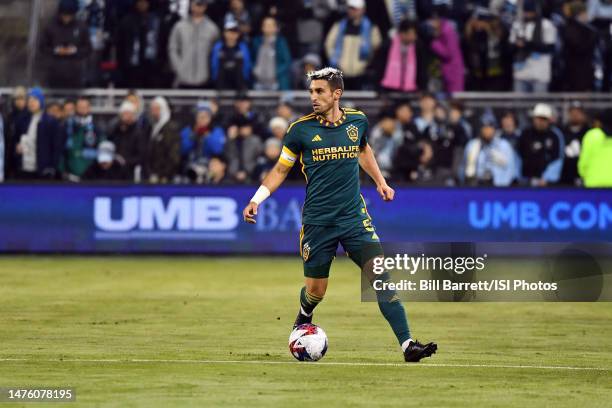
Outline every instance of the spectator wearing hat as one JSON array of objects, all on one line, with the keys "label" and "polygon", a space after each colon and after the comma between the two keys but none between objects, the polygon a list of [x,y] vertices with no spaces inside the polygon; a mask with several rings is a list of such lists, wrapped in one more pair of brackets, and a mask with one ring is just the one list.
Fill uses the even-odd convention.
[{"label": "spectator wearing hat", "polygon": [[288,121],[282,117],[278,116],[274,116],[269,122],[268,126],[269,132],[272,138],[275,138],[282,141],[283,140],[289,125]]},{"label": "spectator wearing hat", "polygon": [[130,177],[130,172],[121,160],[117,159],[115,152],[115,145],[109,141],[102,141],[98,147],[96,160],[91,164],[83,174],[81,179],[85,181],[127,181]]},{"label": "spectator wearing hat", "polygon": [[[421,42],[418,36],[418,27],[416,22],[408,20],[403,20],[399,25],[398,31],[392,38],[390,43],[386,41],[378,54],[382,58],[375,58],[374,63],[378,63],[380,67],[376,70],[379,72],[380,84],[383,88],[391,91],[410,92],[414,92],[418,90],[426,90],[428,81],[427,69],[428,61],[428,52],[425,45]],[[386,62],[381,68],[380,62]]]},{"label": "spectator wearing hat", "polygon": [[181,138],[181,156],[183,164],[183,168],[187,170],[195,166],[200,165],[205,166],[208,161],[211,157],[223,154],[226,140],[224,129],[220,126],[213,125],[213,113],[209,103],[205,101],[199,101],[196,107],[195,121],[192,126],[188,126],[182,129],[180,134]]},{"label": "spectator wearing hat", "polygon": [[16,128],[19,123],[29,116],[27,105],[27,90],[21,86],[15,88],[11,96],[11,102],[9,111],[4,122],[4,175],[6,180],[14,178],[16,174],[15,155],[15,146],[19,141],[19,137]]},{"label": "spectator wearing hat", "polygon": [[261,25],[262,35],[257,37],[253,41],[253,55],[255,64],[253,70],[253,74],[255,78],[255,89],[266,90],[287,90],[291,88],[291,57],[287,41],[283,36],[279,34],[278,25],[277,20],[273,17],[269,16],[264,18]]},{"label": "spectator wearing hat", "polygon": [[370,134],[369,142],[375,154],[376,159],[382,172],[385,177],[390,177],[393,169],[393,163],[398,147],[403,143],[403,135],[401,127],[395,116],[394,110],[385,109],[380,115],[378,122],[373,128]]},{"label": "spectator wearing hat", "polygon": [[260,183],[277,163],[282,149],[282,141],[276,138],[270,138],[265,141],[263,154],[257,159],[257,163],[254,171],[254,175],[253,179]]},{"label": "spectator wearing hat", "polygon": [[123,18],[116,32],[115,42],[117,53],[117,61],[121,76],[120,86],[128,88],[154,88],[159,86],[163,68],[162,63],[164,59],[162,54],[166,53],[165,49],[161,50],[161,29],[162,25],[161,18],[154,12],[150,10],[151,6],[150,0],[134,0],[134,10]]},{"label": "spectator wearing hat", "polygon": [[561,175],[560,183],[566,185],[575,186],[580,185],[580,180],[577,167],[584,135],[590,130],[589,120],[585,111],[580,102],[576,101],[571,104],[568,114],[568,121],[563,130],[565,148],[564,149],[564,160]]},{"label": "spectator wearing hat", "polygon": [[580,1],[573,1],[564,6],[567,18],[566,23],[561,32],[561,37],[563,45],[562,52],[562,60],[565,64],[562,84],[565,91],[570,92],[588,92],[593,90],[595,78],[594,74],[595,68],[593,63],[598,41],[598,37],[596,29],[588,24],[588,16],[585,4]]},{"label": "spectator wearing hat", "polygon": [[536,0],[524,0],[524,21],[515,20],[512,26],[509,39],[513,53],[514,92],[547,92],[552,76],[552,58],[558,38],[557,30],[551,21],[541,15]]},{"label": "spectator wearing hat", "polygon": [[519,139],[518,150],[522,164],[521,174],[524,181],[533,186],[544,186],[557,183],[560,178],[564,157],[564,137],[560,130],[552,124],[554,117],[552,106],[542,103],[538,103],[532,112],[532,120],[533,126],[523,130]]},{"label": "spectator wearing hat", "polygon": [[347,0],[346,4],[348,8],[346,17],[333,25],[325,40],[325,50],[331,66],[341,69],[344,75],[345,89],[363,89],[366,84],[366,69],[382,41],[380,31],[365,14],[365,0]]},{"label": "spectator wearing hat", "polygon": [[47,81],[49,86],[55,88],[77,88],[85,85],[83,79],[85,75],[85,64],[91,53],[91,46],[88,28],[80,21],[76,19],[76,15],[79,10],[78,0],[61,0],[59,3],[57,16],[46,29],[42,38],[42,49],[47,61]]},{"label": "spectator wearing hat", "polygon": [[465,184],[472,185],[492,185],[498,187],[503,187],[508,186],[513,182],[516,177],[515,153],[509,142],[501,137],[497,129],[497,122],[492,112],[485,112],[480,120],[480,130],[479,137],[469,141],[465,147],[463,160],[460,170],[460,179],[464,180]]},{"label": "spectator wearing hat", "polygon": [[582,179],[585,186],[589,188],[608,188],[612,187],[612,110],[605,110],[598,119],[596,127],[587,132],[583,139],[581,152],[578,163],[578,171]]},{"label": "spectator wearing hat", "polygon": [[115,155],[115,159],[125,166],[129,174],[133,176],[136,166],[142,165],[142,161],[144,154],[144,147],[146,144],[144,129],[138,125],[137,108],[132,102],[124,99],[120,106],[117,118],[111,123],[108,134],[108,140],[112,142],[116,148]]},{"label": "spectator wearing hat", "polygon": [[151,183],[168,183],[173,182],[180,169],[180,154],[181,142],[177,125],[172,119],[171,110],[165,98],[161,97],[155,97],[150,105],[150,112],[151,129],[149,138],[146,144],[146,150],[143,171],[144,175],[144,179]]},{"label": "spectator wearing hat", "polygon": [[253,123],[245,117],[238,117],[228,131],[228,141],[226,147],[226,153],[229,163],[229,175],[236,181],[242,183],[248,182],[255,179],[254,171],[257,164],[257,159],[263,152],[263,145],[260,137],[253,133]]},{"label": "spectator wearing hat", "polygon": [[215,43],[211,56],[211,66],[212,78],[218,90],[234,90],[243,92],[248,88],[251,72],[251,58],[247,43],[240,39],[240,33],[238,23],[234,20],[227,20],[224,25],[223,38]]},{"label": "spectator wearing hat", "polygon": [[33,88],[29,91],[27,102],[28,114],[20,118],[15,129],[16,143],[14,152],[15,156],[15,166],[18,178],[25,179],[52,179],[56,178],[62,150],[62,137],[59,123],[44,112],[45,99],[41,88]]},{"label": "spectator wearing hat", "polygon": [[206,14],[208,0],[191,0],[190,15],[174,26],[170,35],[168,50],[171,66],[176,76],[176,85],[181,88],[203,88],[208,83],[210,76],[210,63],[209,56],[213,46],[219,35],[219,30],[215,24]]},{"label": "spectator wearing hat", "polygon": [[94,123],[89,100],[84,97],[77,98],[75,115],[67,120],[64,126],[62,158],[60,162],[60,168],[68,180],[74,181],[78,181],[84,172],[97,157],[97,148],[100,142],[104,140],[104,136],[99,127]]}]

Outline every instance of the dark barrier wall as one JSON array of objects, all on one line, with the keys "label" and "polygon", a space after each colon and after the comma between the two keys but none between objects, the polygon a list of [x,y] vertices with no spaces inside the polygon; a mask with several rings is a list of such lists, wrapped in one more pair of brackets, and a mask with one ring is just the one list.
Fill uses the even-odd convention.
[{"label": "dark barrier wall", "polygon": [[[214,188],[182,186],[157,187],[141,186],[103,187],[95,186],[2,185],[0,189],[0,252],[164,252],[207,253],[297,253],[301,208],[304,196],[304,187],[283,187],[261,206],[256,226],[242,223],[241,210],[254,191],[254,187],[230,187]],[[533,241],[612,241],[612,190],[508,189],[457,189],[403,188],[397,190],[395,201],[388,203],[382,202],[373,188],[364,188],[363,193],[378,233],[383,241]]]}]

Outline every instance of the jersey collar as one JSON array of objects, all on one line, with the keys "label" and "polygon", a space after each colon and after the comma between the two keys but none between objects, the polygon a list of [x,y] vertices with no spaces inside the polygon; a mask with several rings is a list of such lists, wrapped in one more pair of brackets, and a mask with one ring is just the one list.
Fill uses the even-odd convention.
[{"label": "jersey collar", "polygon": [[346,113],[344,109],[340,108],[342,115],[341,117],[338,121],[334,122],[330,122],[326,120],[327,119],[319,115],[316,115],[316,117],[320,124],[321,124],[328,127],[336,127],[342,124],[346,119]]}]

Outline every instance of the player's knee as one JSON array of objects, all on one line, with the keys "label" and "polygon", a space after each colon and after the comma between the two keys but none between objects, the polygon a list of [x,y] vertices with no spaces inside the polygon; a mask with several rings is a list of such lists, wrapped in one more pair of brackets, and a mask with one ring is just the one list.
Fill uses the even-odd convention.
[{"label": "player's knee", "polygon": [[327,284],[327,279],[321,279],[307,278],[306,281],[306,289],[308,293],[317,297],[323,298],[326,292]]}]

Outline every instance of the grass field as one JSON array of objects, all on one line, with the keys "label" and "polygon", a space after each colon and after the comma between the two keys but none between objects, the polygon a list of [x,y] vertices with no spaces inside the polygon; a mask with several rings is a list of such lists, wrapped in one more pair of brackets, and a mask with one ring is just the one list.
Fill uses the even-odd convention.
[{"label": "grass field", "polygon": [[574,407],[612,407],[612,305],[564,303],[415,303],[406,305],[413,333],[418,339],[438,341],[440,353],[418,365],[401,365],[401,356],[392,333],[374,303],[360,303],[359,273],[349,261],[337,260],[332,269],[332,277],[326,298],[317,310],[315,322],[325,329],[331,342],[327,356],[319,363],[298,363],[287,353],[287,338],[296,312],[301,278],[300,258],[231,258],[1,257],[0,266],[0,386],[74,386],[78,402],[51,406],[181,407],[238,406],[263,407],[316,406],[522,407],[527,406]]}]

